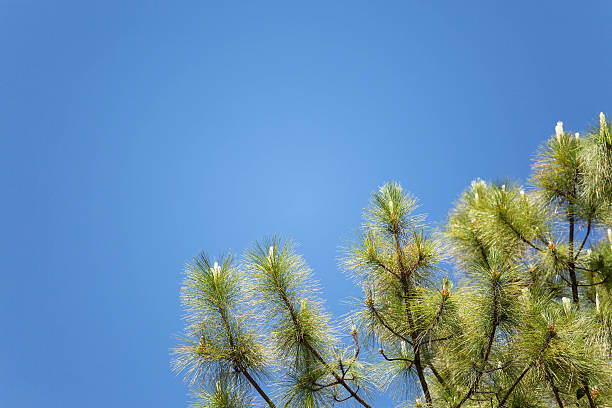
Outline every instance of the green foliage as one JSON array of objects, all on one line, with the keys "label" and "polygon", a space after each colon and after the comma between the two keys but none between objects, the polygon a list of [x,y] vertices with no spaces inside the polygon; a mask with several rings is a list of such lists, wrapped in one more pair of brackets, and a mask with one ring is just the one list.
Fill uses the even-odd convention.
[{"label": "green foliage", "polygon": [[215,385],[210,387],[210,390],[201,390],[194,393],[196,399],[194,404],[192,404],[192,408],[245,408],[253,406],[253,400],[249,393],[232,383],[217,381]]},{"label": "green foliage", "polygon": [[584,164],[583,169],[583,175],[586,187],[584,193],[586,197],[595,199],[610,205],[610,197],[612,197],[612,123],[607,123],[605,116],[601,112],[599,126],[591,129],[585,141],[581,150],[581,157]]},{"label": "green foliage", "polygon": [[[174,350],[174,367],[176,371],[184,372],[187,378],[197,391],[206,380],[217,380],[225,394],[235,388],[244,385],[244,371],[256,376],[264,375],[266,369],[265,354],[259,334],[254,331],[249,322],[252,318],[246,305],[242,303],[244,293],[239,284],[244,275],[234,264],[234,260],[230,255],[221,257],[219,262],[212,263],[205,254],[201,254],[186,266],[186,276],[181,296],[186,313],[185,320],[187,324],[184,334],[180,337],[181,345]],[[220,395],[217,389],[212,395]]]},{"label": "green foliage", "polygon": [[201,254],[188,265],[182,293],[186,327],[175,352],[174,369],[185,374],[201,407],[254,407],[259,398],[270,407],[329,407],[345,403],[367,407],[373,392],[388,392],[400,407],[612,407],[612,230],[612,128],[601,114],[600,125],[581,137],[564,131],[560,122],[538,153],[528,189],[516,183],[476,180],[460,195],[442,229],[430,230],[423,215],[416,214],[417,200],[392,181],[373,193],[358,234],[344,247],[341,267],[361,289],[362,295],[352,301],[352,313],[336,322],[324,309],[313,274],[292,242],[275,237],[254,243],[238,265],[231,256],[220,257],[218,263]]},{"label": "green foliage", "polygon": [[282,361],[291,361],[298,368],[313,361],[312,349],[327,350],[335,341],[329,321],[329,316],[323,312],[320,301],[316,296],[317,288],[313,281],[312,272],[301,257],[295,253],[293,243],[275,239],[257,243],[247,252],[245,266],[249,272],[250,290],[254,302],[271,331],[271,339],[275,354]]}]

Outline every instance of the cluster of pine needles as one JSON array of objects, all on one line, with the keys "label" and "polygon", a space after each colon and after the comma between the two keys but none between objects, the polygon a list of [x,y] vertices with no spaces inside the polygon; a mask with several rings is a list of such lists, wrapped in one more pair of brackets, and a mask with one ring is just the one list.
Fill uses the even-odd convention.
[{"label": "cluster of pine needles", "polygon": [[181,295],[186,326],[173,353],[173,368],[184,375],[191,388],[195,407],[239,408],[256,406],[313,408],[344,405],[370,407],[377,393],[387,393],[400,407],[471,408],[612,407],[612,127],[601,113],[599,123],[583,135],[564,131],[561,121],[538,152],[526,187],[508,180],[489,182],[477,179],[460,195],[442,228],[430,228],[417,212],[417,200],[392,181],[373,193],[358,233],[343,249],[341,267],[362,291],[362,297],[351,299],[352,311],[342,319],[334,319],[325,311],[313,273],[290,240],[274,237],[258,241],[240,259],[228,254],[214,259],[202,253],[188,264]]}]

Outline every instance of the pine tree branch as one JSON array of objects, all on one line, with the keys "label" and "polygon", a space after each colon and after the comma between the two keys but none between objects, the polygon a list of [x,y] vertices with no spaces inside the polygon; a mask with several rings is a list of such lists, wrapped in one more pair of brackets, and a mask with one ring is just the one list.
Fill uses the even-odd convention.
[{"label": "pine tree branch", "polygon": [[[244,376],[247,380],[256,390],[259,394],[266,402],[271,408],[276,408],[276,406],[267,395],[251,375],[247,371],[242,365],[241,361],[238,357],[233,354],[236,349],[234,339],[230,329],[229,319],[227,315],[227,311],[223,307],[219,307],[219,312],[221,316],[222,320],[224,324],[224,328],[232,349],[232,354],[234,361],[234,363],[238,369]],[[216,289],[217,293],[220,297],[217,286]]]},{"label": "pine tree branch", "polygon": [[482,368],[477,372],[475,381],[474,382],[464,397],[454,408],[460,408],[471,396],[477,389],[479,385],[480,380],[484,372],[484,368],[487,364],[495,337],[496,332],[498,324],[498,302],[499,302],[497,290],[495,282],[493,284],[493,312],[492,316],[493,322],[492,328],[488,340],[487,348],[483,360]]},{"label": "pine tree branch", "polygon": [[431,363],[430,362],[429,366],[432,372],[437,380],[443,387],[446,391],[448,393],[450,393],[450,391],[444,379]]},{"label": "pine tree branch", "polygon": [[[577,308],[579,307],[578,285],[577,280],[575,268],[574,255],[574,232],[575,222],[574,205],[571,200],[568,205],[569,231],[568,254],[569,260],[568,264],[569,268],[570,279],[571,283],[572,295],[573,300]],[[574,186],[574,192],[575,190],[575,184]]]},{"label": "pine tree branch", "polygon": [[475,240],[482,257],[488,269],[490,269],[491,268],[489,263],[487,254],[484,246],[480,240],[476,233],[473,229],[470,229]]},{"label": "pine tree branch", "polygon": [[516,387],[527,373],[537,364],[542,354],[548,347],[552,338],[555,337],[556,334],[554,326],[549,322],[546,339],[536,358],[528,365],[514,382],[500,402],[498,408],[503,407],[505,403],[512,393]]},{"label": "pine tree branch", "polygon": [[514,382],[504,397],[500,402],[498,406],[498,408],[499,408],[503,407],[505,403],[515,388],[520,382],[522,379],[535,364],[535,362],[532,362],[526,367],[520,375]]},{"label": "pine tree branch", "polygon": [[[359,344],[356,330],[351,332],[356,348],[355,347],[355,352],[352,359],[351,360],[346,369],[342,368],[342,365],[341,368],[343,375],[343,379],[347,372],[349,372],[357,358],[360,352],[360,346]],[[341,359],[340,362],[341,364]]]},{"label": "pine tree branch", "polygon": [[584,390],[588,400],[590,408],[596,408],[596,406],[593,400],[588,384],[585,381],[584,386]]},{"label": "pine tree branch", "polygon": [[[417,343],[418,334],[415,331],[415,326],[412,315],[409,296],[410,295],[410,291],[407,272],[404,266],[402,254],[397,229],[395,229],[393,233],[400,271],[402,289],[404,293],[405,308],[411,332],[413,343]],[[423,367],[420,356],[420,349],[418,346],[414,351],[414,363],[420,383],[428,405],[432,407],[432,399],[424,373]]]},{"label": "pine tree branch", "polygon": [[544,252],[545,251],[541,248],[540,248],[534,244],[518,231],[506,217],[500,214],[500,218],[511,230],[519,239],[534,249],[540,252]]},{"label": "pine tree branch", "polygon": [[[446,298],[444,297],[443,297],[436,315],[428,327],[422,331],[419,335],[415,344],[416,348],[420,347],[421,344],[426,335],[432,330],[435,325],[439,320],[443,312]],[[444,338],[442,339],[436,339],[436,341],[444,340],[448,338]]]},{"label": "pine tree branch", "polygon": [[501,366],[492,368],[490,369],[483,370],[483,372],[488,374],[489,373],[500,370],[502,370],[510,366],[512,362],[510,361],[508,361],[508,362]]},{"label": "pine tree branch", "polygon": [[592,223],[592,219],[593,218],[589,217],[587,225],[587,232],[586,230],[585,236],[576,254],[576,259],[578,258],[588,238],[591,231]]},{"label": "pine tree branch", "polygon": [[[365,401],[346,383],[345,379],[337,374],[335,369],[331,367],[327,361],[317,352],[307,340],[302,339],[301,342],[310,352],[328,371],[342,387],[346,389],[349,394],[353,398],[363,406],[367,408],[371,408],[371,406]],[[285,292],[279,288],[279,293],[286,307],[295,326],[299,327],[296,314]]]},{"label": "pine tree branch", "polygon": [[[333,397],[336,402],[342,402],[346,401],[351,398],[352,398],[352,395],[350,395],[342,399],[340,399],[336,396],[338,395],[334,395]],[[357,392],[359,391],[360,387],[358,384],[356,391]]]},{"label": "pine tree branch", "polygon": [[589,287],[601,285],[606,283],[608,279],[607,275],[602,281],[591,284],[578,284],[579,287]]},{"label": "pine tree branch", "polygon": [[413,360],[412,360],[405,358],[391,358],[387,356],[382,348],[381,349],[380,347],[379,352],[383,357],[385,360],[390,361],[403,361],[408,362],[410,363],[409,368],[414,363]]},{"label": "pine tree branch", "polygon": [[267,395],[250,374],[240,365],[238,366],[241,372],[249,382],[257,391],[259,394],[266,402],[271,408],[276,408],[276,406]]},{"label": "pine tree branch", "polygon": [[398,279],[400,279],[399,275],[386,266],[383,262],[377,259],[374,262],[376,265],[380,267],[387,272],[394,276]]},{"label": "pine tree branch", "polygon": [[558,387],[555,384],[552,376],[548,370],[544,370],[544,374],[550,385],[556,400],[559,407],[560,408],[564,408],[564,406],[561,398],[560,395]]},{"label": "pine tree branch", "polygon": [[372,301],[372,305],[368,305],[370,309],[375,315],[380,323],[384,327],[393,334],[402,340],[406,342],[411,345],[413,345],[412,341],[399,333],[395,330],[387,323],[385,321],[378,311],[375,307],[375,306]]},{"label": "pine tree branch", "polygon": [[[606,283],[608,279],[608,277],[605,277],[602,281],[590,284],[577,284],[578,287],[591,287],[601,285]],[[560,275],[557,275],[569,286],[571,286],[571,282],[567,280],[564,276]]]},{"label": "pine tree branch", "polygon": [[313,355],[316,359],[324,365],[324,366],[342,387],[345,388],[352,398],[353,398],[363,406],[367,408],[371,408],[371,406],[360,397],[357,393],[359,389],[359,385],[356,391],[355,391],[346,383],[345,379],[339,376],[336,372],[308,342],[304,341],[303,343],[306,347]]},{"label": "pine tree branch", "polygon": [[292,402],[293,398],[297,395],[298,391],[299,390],[295,390],[291,396],[283,406],[283,408],[288,408],[290,403]]},{"label": "pine tree branch", "polygon": [[[315,382],[312,383],[318,388],[309,388],[313,391],[319,391],[326,388],[341,384],[337,381],[333,381],[333,382],[326,384],[319,384]],[[353,378],[344,378],[349,381],[353,381],[354,380],[354,376]]]}]

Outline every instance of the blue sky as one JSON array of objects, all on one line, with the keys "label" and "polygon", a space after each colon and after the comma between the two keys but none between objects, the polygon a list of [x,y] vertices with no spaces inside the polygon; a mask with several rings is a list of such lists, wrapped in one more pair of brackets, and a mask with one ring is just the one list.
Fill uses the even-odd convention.
[{"label": "blue sky", "polygon": [[[581,131],[596,121],[600,110],[612,114],[612,5],[608,2],[379,2],[224,2],[64,2],[0,1],[0,121],[1,239],[2,278],[0,288],[0,406],[39,407],[174,407],[187,405],[187,387],[170,371],[168,351],[181,327],[179,295],[183,264],[202,249],[214,255],[226,249],[239,254],[256,239],[275,233],[294,238],[321,282],[329,310],[338,316],[347,310],[342,300],[357,291],[337,268],[338,248],[357,228],[371,191],[392,178],[419,197],[422,209],[433,223],[442,222],[454,200],[471,179],[509,177],[525,180],[537,145],[554,131],[555,121],[564,120],[566,129]],[[382,398],[377,406],[392,406]]]}]

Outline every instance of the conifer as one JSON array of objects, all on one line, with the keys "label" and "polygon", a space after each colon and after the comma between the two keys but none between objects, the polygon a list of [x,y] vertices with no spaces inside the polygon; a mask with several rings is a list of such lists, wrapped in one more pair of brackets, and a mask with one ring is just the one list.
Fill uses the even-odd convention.
[{"label": "conifer", "polygon": [[386,183],[372,194],[357,235],[343,250],[341,267],[361,290],[361,298],[352,300],[352,312],[343,319],[334,319],[325,310],[314,275],[291,241],[274,236],[255,243],[239,261],[229,254],[214,260],[202,253],[187,265],[181,297],[185,312],[186,327],[174,352],[174,369],[184,374],[192,389],[196,407],[292,407],[371,406],[376,393],[387,393],[402,407],[459,408],[492,407],[568,407],[612,407],[612,127],[601,112],[598,125],[580,135],[563,130],[563,122],[557,122],[552,136],[541,145],[526,187],[517,183],[476,180],[459,196],[443,226],[433,230],[417,212],[417,199],[394,182]]}]

